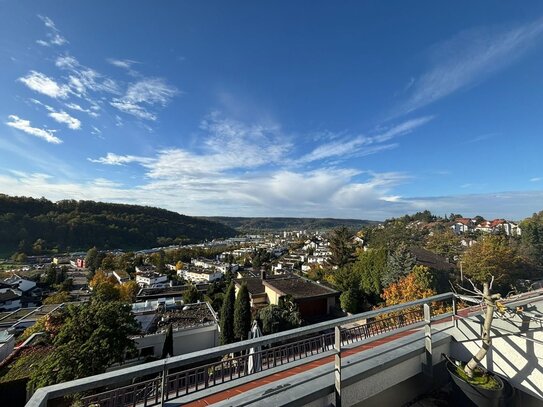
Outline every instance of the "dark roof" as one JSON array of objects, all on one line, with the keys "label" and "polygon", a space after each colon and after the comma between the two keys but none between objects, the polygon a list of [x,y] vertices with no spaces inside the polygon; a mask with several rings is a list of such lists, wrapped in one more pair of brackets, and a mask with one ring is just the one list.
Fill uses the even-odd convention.
[{"label": "dark roof", "polygon": [[251,296],[252,295],[265,294],[265,288],[260,277],[251,277],[249,278],[236,279],[235,282],[236,285],[240,286],[244,283],[248,284],[247,285],[247,288]]},{"label": "dark roof", "polygon": [[438,255],[432,252],[425,249],[419,248],[411,248],[410,251],[415,256],[417,265],[422,265],[430,268],[435,270],[446,271],[450,271],[455,269],[455,265],[448,262],[446,258]]},{"label": "dark roof", "polygon": [[22,298],[21,297],[21,296],[10,290],[9,290],[4,293],[0,293],[0,302],[4,302]]},{"label": "dark roof", "polygon": [[290,295],[295,299],[302,299],[314,297],[329,296],[335,296],[339,292],[320,284],[307,279],[295,276],[290,276],[283,278],[277,278],[266,280],[262,283],[283,295]]}]

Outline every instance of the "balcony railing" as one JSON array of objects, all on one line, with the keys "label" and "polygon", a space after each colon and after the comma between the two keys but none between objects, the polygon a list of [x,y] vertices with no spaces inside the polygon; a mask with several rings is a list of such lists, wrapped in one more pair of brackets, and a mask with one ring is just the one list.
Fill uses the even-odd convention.
[{"label": "balcony railing", "polygon": [[443,303],[448,303],[449,309],[456,310],[456,298],[451,292],[428,298],[358,314],[262,337],[148,363],[38,389],[26,405],[32,407],[45,407],[51,400],[80,394],[83,406],[98,405],[104,407],[145,406],[162,405],[165,401],[196,393],[205,389],[279,367],[303,359],[334,354],[336,358],[336,387],[340,386],[341,351],[342,347],[372,340],[403,331],[419,328],[426,325],[427,337],[431,342],[430,325],[433,320],[453,316],[453,311],[434,316],[431,311],[432,305],[440,304],[439,309],[444,310]]}]

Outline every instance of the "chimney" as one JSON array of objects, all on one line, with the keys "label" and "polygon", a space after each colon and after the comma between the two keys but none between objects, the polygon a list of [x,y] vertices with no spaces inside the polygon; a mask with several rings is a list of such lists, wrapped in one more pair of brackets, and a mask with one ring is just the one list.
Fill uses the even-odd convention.
[{"label": "chimney", "polygon": [[266,279],[266,272],[264,268],[261,268],[261,279],[264,280]]}]

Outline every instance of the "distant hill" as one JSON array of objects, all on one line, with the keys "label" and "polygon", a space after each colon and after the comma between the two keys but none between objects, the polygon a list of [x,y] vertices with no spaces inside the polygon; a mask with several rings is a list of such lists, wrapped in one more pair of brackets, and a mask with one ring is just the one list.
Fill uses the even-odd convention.
[{"label": "distant hill", "polygon": [[203,219],[220,222],[241,232],[273,232],[287,230],[306,230],[311,231],[332,229],[341,226],[345,226],[352,229],[359,229],[365,226],[376,224],[380,222],[355,219],[314,218],[301,218],[279,217],[204,217]]},{"label": "distant hill", "polygon": [[11,197],[0,193],[0,253],[7,254],[21,249],[28,254],[36,252],[34,245],[38,239],[44,240],[42,249],[75,250],[85,250],[94,246],[101,249],[139,249],[180,243],[197,242],[209,239],[235,236],[238,232],[223,223],[182,215],[168,210],[145,206],[69,200],[54,202],[48,200],[23,197]]}]

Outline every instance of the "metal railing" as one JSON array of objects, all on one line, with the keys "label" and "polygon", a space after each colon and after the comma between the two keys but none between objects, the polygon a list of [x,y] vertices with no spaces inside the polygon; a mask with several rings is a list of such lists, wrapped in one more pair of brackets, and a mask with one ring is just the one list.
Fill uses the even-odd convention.
[{"label": "metal railing", "polygon": [[[170,358],[38,389],[26,405],[32,407],[45,407],[50,400],[78,394],[96,393],[84,396],[80,399],[84,406],[97,405],[102,407],[147,406],[160,405],[167,401],[238,379],[317,355],[333,354],[340,359],[342,347],[364,341],[370,341],[374,338],[428,325],[435,319],[451,316],[452,312],[431,316],[431,303],[452,302],[452,309],[455,309],[455,297],[451,292],[419,300],[371,311],[249,340]],[[339,390],[341,377],[339,373],[336,378],[336,386]]]}]

